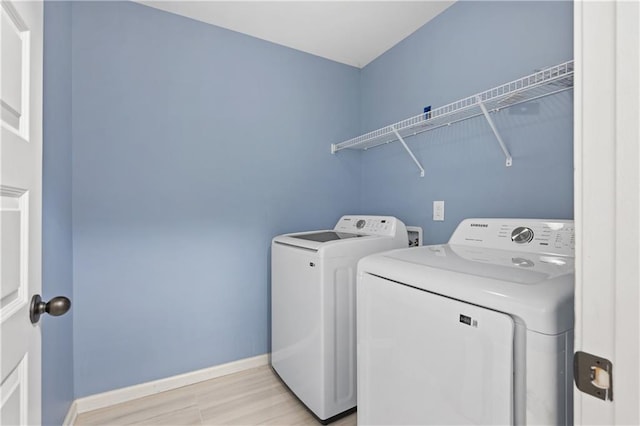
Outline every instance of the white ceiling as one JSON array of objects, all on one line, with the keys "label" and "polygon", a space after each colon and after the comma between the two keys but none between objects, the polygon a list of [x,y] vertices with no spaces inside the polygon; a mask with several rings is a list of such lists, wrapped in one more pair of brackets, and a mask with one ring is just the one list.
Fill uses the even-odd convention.
[{"label": "white ceiling", "polygon": [[456,0],[438,1],[243,1],[180,1],[140,0],[142,4],[218,26],[346,64],[361,68],[398,43],[451,5]]}]

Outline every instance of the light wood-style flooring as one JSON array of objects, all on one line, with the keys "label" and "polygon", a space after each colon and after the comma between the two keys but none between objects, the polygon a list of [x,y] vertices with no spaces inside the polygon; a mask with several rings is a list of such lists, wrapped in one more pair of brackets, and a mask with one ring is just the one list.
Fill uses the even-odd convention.
[{"label": "light wood-style flooring", "polygon": [[[175,425],[316,425],[320,424],[282,383],[269,366],[264,366],[180,388],[105,408],[80,414],[74,425]],[[331,424],[333,426],[356,426],[356,412]]]}]

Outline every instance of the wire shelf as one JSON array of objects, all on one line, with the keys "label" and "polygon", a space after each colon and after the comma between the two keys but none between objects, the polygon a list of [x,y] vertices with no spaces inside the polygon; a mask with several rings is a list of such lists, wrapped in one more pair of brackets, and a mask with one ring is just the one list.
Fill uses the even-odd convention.
[{"label": "wire shelf", "polygon": [[443,106],[433,110],[401,121],[337,144],[332,144],[331,149],[332,153],[345,149],[367,149],[399,140],[397,135],[404,137],[411,136],[478,116],[483,115],[482,104],[490,113],[512,106],[568,90],[573,88],[574,61],[568,61],[561,64],[541,70],[527,76]]}]

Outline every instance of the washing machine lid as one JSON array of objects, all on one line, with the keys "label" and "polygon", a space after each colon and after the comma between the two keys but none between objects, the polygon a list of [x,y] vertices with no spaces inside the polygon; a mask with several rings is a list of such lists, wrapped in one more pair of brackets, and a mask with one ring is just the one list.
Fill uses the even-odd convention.
[{"label": "washing machine lid", "polygon": [[[408,239],[405,225],[395,217],[387,216],[345,215],[340,218],[332,230],[321,230],[291,233],[277,236],[273,239],[274,243],[283,244],[312,251],[331,250],[338,256],[342,251],[347,252],[352,251],[363,245],[372,246],[371,240],[395,240],[404,242],[406,240],[408,246]],[[386,243],[379,243],[379,251],[386,250],[393,247],[401,247],[401,244],[390,245]],[[343,246],[336,251],[336,245]]]},{"label": "washing machine lid", "polygon": [[370,274],[406,285],[506,313],[518,318],[531,330],[547,334],[557,334],[573,328],[573,305],[574,261],[572,257],[536,253],[489,249],[465,245],[445,244],[402,249],[369,256],[361,260],[358,266],[359,274]]},{"label": "washing machine lid", "polygon": [[330,231],[317,231],[313,232],[291,235],[292,238],[294,238],[322,243],[330,241],[340,240],[354,238],[363,237],[363,235],[340,232]]},{"label": "washing machine lid", "polygon": [[447,244],[418,247],[417,250],[389,253],[388,257],[432,268],[447,270],[453,272],[523,285],[536,285],[563,275],[572,274],[574,270],[574,258],[555,255],[488,249],[461,245]]},{"label": "washing machine lid", "polygon": [[320,231],[305,232],[286,234],[277,236],[272,240],[276,244],[282,244],[306,250],[316,251],[317,252],[323,249],[323,251],[330,250],[337,245],[352,245],[367,240],[380,237],[376,236],[343,233],[332,230],[318,230]]}]

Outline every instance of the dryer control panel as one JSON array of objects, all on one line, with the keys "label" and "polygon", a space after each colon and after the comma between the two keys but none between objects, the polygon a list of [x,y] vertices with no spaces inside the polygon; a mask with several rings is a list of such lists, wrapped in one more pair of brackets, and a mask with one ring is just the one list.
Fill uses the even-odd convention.
[{"label": "dryer control panel", "polygon": [[575,233],[573,221],[566,220],[514,219],[466,219],[458,225],[448,244],[457,244],[516,251],[538,253],[551,253],[564,256],[575,257]]},{"label": "dryer control panel", "polygon": [[397,218],[389,216],[370,216],[344,215],[338,222],[334,228],[334,231],[366,235],[395,236],[398,230],[399,224],[403,224]]}]

